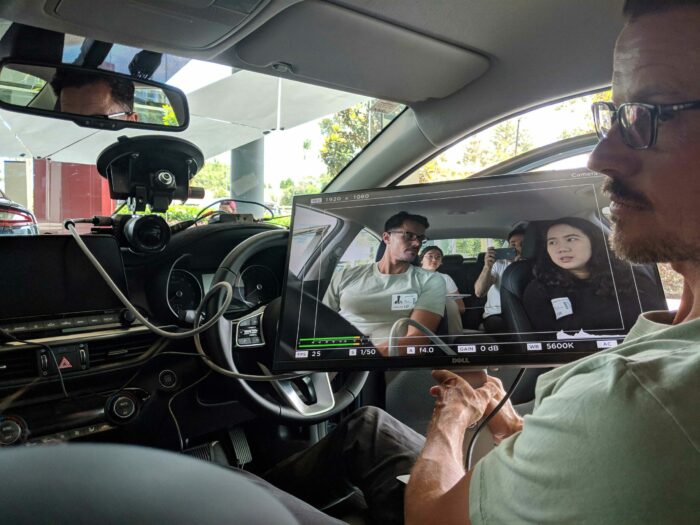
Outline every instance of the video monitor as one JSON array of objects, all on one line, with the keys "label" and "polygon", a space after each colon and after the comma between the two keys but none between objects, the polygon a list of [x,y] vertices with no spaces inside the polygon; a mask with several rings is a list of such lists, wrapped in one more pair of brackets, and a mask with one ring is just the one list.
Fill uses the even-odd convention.
[{"label": "video monitor", "polygon": [[530,173],[425,185],[300,196],[294,198],[281,319],[273,366],[275,370],[329,370],[419,367],[545,366],[565,363],[620,344],[642,311],[667,309],[656,266],[631,265],[618,259],[609,247],[610,222],[606,216],[609,201],[600,190],[605,177],[586,170]]}]

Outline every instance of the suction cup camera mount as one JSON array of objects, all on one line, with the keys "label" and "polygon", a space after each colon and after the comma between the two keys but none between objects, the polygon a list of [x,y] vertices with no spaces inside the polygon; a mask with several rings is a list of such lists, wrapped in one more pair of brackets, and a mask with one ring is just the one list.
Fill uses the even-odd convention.
[{"label": "suction cup camera mount", "polygon": [[146,210],[147,205],[155,212],[165,212],[174,199],[185,201],[191,194],[188,181],[203,167],[204,159],[201,150],[188,141],[178,138],[154,135],[129,138],[125,136],[119,137],[117,142],[102,151],[97,160],[97,168],[100,174],[108,180],[112,199],[126,200],[132,213]]}]

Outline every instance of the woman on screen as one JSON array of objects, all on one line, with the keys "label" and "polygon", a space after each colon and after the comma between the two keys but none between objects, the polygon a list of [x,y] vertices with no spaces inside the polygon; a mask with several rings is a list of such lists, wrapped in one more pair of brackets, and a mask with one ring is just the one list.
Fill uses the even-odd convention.
[{"label": "woman on screen", "polygon": [[[441,265],[444,255],[442,249],[437,246],[428,246],[421,251],[420,256],[420,263],[422,268],[429,271],[436,272]],[[447,297],[455,302],[461,315],[465,310],[465,306],[462,298],[456,296],[460,293],[454,280],[448,275],[444,273],[439,273],[445,281],[447,292]]]},{"label": "woman on screen", "polygon": [[541,253],[534,267],[534,278],[525,289],[523,303],[535,331],[560,331],[574,332],[601,329],[608,329],[611,334],[625,334],[635,321],[640,312],[640,300],[632,281],[629,268],[607,251],[607,240],[601,228],[584,219],[568,217],[554,221],[548,226],[545,237],[545,252]]},{"label": "woman on screen", "polygon": [[[441,275],[445,282],[447,295],[445,304],[447,327],[451,335],[462,335],[463,331],[463,325],[461,315],[465,311],[465,306],[463,300],[459,295],[459,291],[457,286],[453,279],[447,274],[437,272]],[[428,246],[421,251],[419,258],[422,269],[432,272],[436,272],[441,265],[444,256],[442,250],[436,246]]]}]

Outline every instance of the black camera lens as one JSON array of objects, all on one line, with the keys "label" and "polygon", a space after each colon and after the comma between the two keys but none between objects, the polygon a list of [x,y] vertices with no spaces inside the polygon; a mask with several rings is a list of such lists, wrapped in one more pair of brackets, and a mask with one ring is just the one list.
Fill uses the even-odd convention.
[{"label": "black camera lens", "polygon": [[124,235],[133,250],[140,253],[156,253],[162,251],[167,245],[170,239],[170,228],[163,218],[157,215],[146,215],[142,216],[135,216],[128,220],[124,228]]}]

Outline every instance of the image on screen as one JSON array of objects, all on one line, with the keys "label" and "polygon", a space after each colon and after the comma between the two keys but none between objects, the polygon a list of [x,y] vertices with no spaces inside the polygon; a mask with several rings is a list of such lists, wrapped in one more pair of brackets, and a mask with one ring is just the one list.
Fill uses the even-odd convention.
[{"label": "image on screen", "polygon": [[585,170],[531,173],[454,182],[295,197],[278,344],[275,351],[274,368],[280,370],[322,370],[441,366],[547,365],[564,363],[618,345],[642,312],[667,308],[656,267],[621,262],[609,247],[610,221],[605,217],[609,201],[600,190],[604,177]]}]

